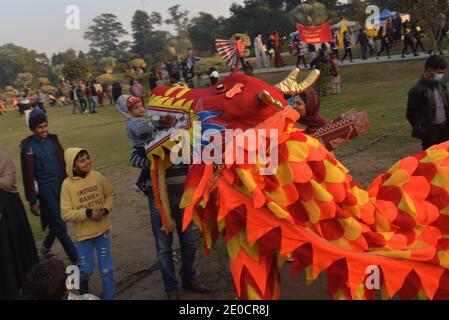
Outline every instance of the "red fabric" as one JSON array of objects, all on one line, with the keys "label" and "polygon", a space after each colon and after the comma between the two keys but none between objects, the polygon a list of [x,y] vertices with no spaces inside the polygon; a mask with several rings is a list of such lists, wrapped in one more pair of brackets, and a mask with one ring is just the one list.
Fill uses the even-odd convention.
[{"label": "red fabric", "polygon": [[319,26],[309,27],[304,26],[300,24],[296,24],[302,42],[308,44],[316,44],[330,42],[333,40],[331,32],[331,27],[329,23],[324,24]]},{"label": "red fabric", "polygon": [[244,48],[243,44],[241,40],[236,40],[238,41],[234,41],[237,53],[239,57],[242,57],[244,54]]}]

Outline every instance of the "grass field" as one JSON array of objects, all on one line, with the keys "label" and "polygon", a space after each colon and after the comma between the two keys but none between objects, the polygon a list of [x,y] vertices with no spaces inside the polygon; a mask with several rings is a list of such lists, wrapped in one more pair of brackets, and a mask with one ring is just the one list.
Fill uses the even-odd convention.
[{"label": "grass field", "polygon": [[[322,99],[321,112],[326,119],[330,120],[353,107],[367,111],[373,126],[369,131],[341,148],[336,153],[337,157],[350,169],[357,181],[365,184],[402,157],[420,150],[419,141],[410,137],[410,128],[405,118],[407,91],[416,81],[422,72],[424,60],[413,61],[393,62],[377,64],[346,66],[342,68],[342,94],[338,96],[331,95]],[[98,114],[72,115],[71,107],[56,107],[48,110],[50,131],[57,134],[64,147],[83,147],[91,152],[95,168],[100,169],[107,175],[108,171],[115,171],[129,166],[128,162],[131,146],[126,137],[124,129],[127,120],[112,106],[98,107]],[[20,141],[31,133],[25,125],[25,120],[16,112],[9,109],[9,115],[0,117],[0,126],[2,134],[0,138],[0,149],[5,150],[12,155],[18,168],[17,178],[21,194],[23,195],[20,170],[19,149]],[[287,73],[262,74],[260,78],[270,83],[276,83],[285,77]],[[33,216],[30,220],[37,239],[43,238],[38,219]],[[367,147],[370,143],[379,137],[383,138],[366,150],[349,155],[352,151]],[[122,182],[131,184],[132,180]]]}]

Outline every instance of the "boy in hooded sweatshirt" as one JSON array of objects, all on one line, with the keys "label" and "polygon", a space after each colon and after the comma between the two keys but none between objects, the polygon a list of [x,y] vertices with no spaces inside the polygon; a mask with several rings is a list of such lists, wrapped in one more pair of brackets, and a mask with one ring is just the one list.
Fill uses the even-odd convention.
[{"label": "boy in hooded sweatshirt", "polygon": [[109,230],[112,224],[108,216],[111,212],[115,195],[112,185],[102,174],[91,169],[92,165],[89,153],[85,150],[77,148],[70,148],[65,151],[65,159],[67,166],[67,177],[62,186],[61,195],[61,209],[63,221],[73,222],[75,226],[77,249],[80,260],[81,283],[80,294],[88,293],[88,283],[93,273],[95,265],[94,258],[94,250],[96,250],[103,287],[103,300],[114,300],[116,293],[110,246],[110,239]]}]

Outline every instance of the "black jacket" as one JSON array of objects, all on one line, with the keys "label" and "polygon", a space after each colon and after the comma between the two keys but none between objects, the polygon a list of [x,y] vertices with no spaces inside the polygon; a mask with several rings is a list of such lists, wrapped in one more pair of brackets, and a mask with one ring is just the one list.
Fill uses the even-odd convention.
[{"label": "black jacket", "polygon": [[438,89],[443,98],[445,106],[447,119],[449,119],[448,96],[446,87],[442,83],[421,79],[417,83],[408,93],[408,101],[406,117],[413,128],[412,137],[421,138],[425,134],[431,132],[436,115],[436,104],[434,92],[435,87]]}]

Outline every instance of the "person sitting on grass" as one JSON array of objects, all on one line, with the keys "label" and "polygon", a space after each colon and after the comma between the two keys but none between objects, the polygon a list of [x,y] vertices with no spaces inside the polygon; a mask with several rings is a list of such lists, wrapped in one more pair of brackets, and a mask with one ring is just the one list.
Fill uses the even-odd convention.
[{"label": "person sitting on grass", "polygon": [[94,256],[94,250],[97,254],[100,274],[103,286],[103,300],[115,300],[116,291],[110,245],[110,236],[111,222],[109,216],[112,210],[115,193],[111,184],[100,172],[92,170],[92,164],[90,156],[86,150],[78,148],[70,148],[65,151],[64,157],[67,165],[66,170],[68,176],[63,183],[61,193],[61,207],[62,217],[65,221],[74,223],[77,243],[77,249],[80,260],[80,269],[81,275],[80,294],[89,293],[89,281],[93,273],[95,265]]},{"label": "person sitting on grass", "polygon": [[78,295],[67,290],[66,281],[66,275],[64,263],[56,258],[52,258],[41,261],[33,266],[27,275],[26,280],[26,284],[23,299],[30,300],[101,300],[97,297],[90,294]]}]

